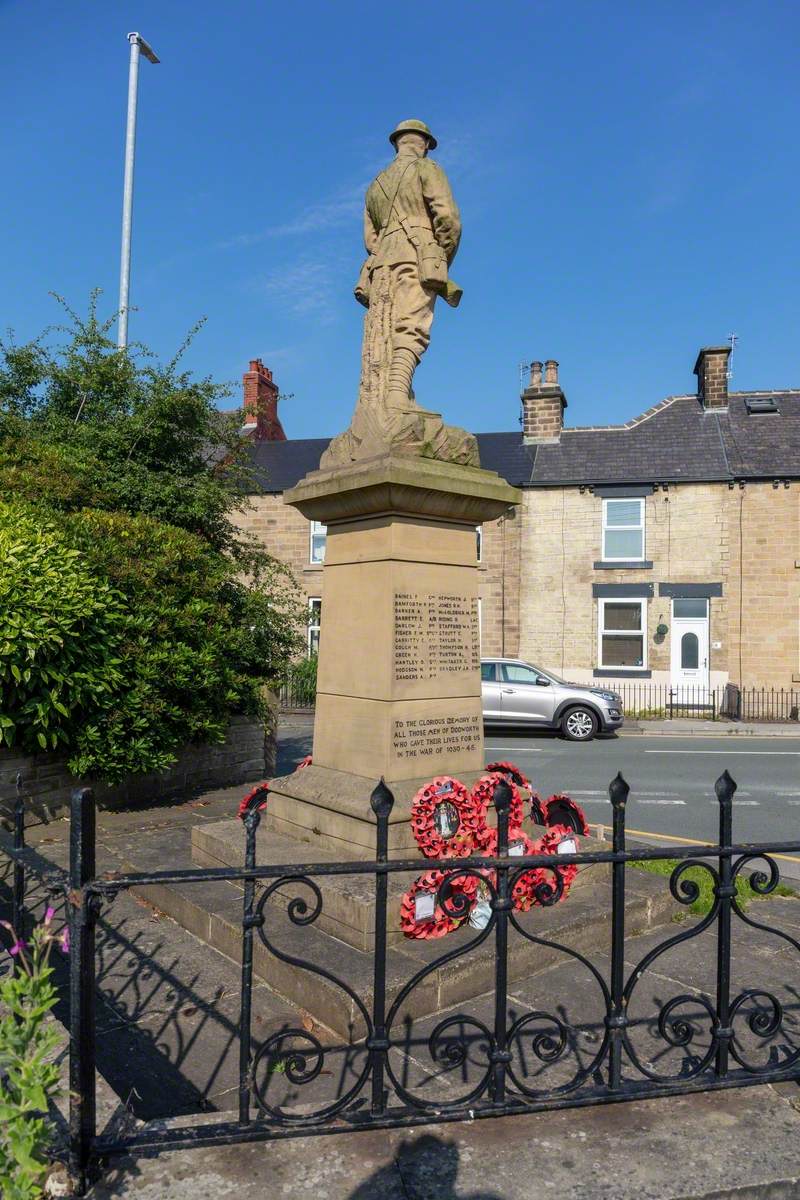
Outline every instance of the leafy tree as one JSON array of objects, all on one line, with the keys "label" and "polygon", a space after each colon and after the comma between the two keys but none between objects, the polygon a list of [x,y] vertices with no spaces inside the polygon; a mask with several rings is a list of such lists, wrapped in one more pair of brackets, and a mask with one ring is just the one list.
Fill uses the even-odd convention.
[{"label": "leafy tree", "polygon": [[252,488],[236,420],[217,411],[216,402],[226,390],[208,380],[194,381],[173,362],[160,367],[146,351],[120,352],[109,338],[110,322],[99,322],[94,295],[86,321],[72,313],[71,337],[55,350],[42,339],[28,345],[0,344],[0,682],[0,741],[28,749],[64,748],[76,775],[96,774],[114,782],[127,773],[168,767],[185,741],[222,741],[231,713],[264,714],[266,687],[279,681],[297,648],[302,611],[289,572],[239,531],[235,518]]},{"label": "leafy tree", "polygon": [[[0,490],[51,501],[59,507],[89,506],[152,516],[200,535],[217,548],[236,554],[244,548],[230,514],[244,503],[252,485],[235,414],[222,414],[216,405],[230,390],[207,379],[193,380],[188,372],[179,371],[179,362],[198,326],[170,363],[161,366],[143,346],[119,351],[109,334],[115,318],[102,322],[97,315],[97,293],[92,294],[87,318],[81,318],[60,299],[73,324],[55,332],[69,334],[65,343],[51,346],[45,336],[21,347],[9,339],[0,343]],[[225,470],[216,469],[224,460]]]}]

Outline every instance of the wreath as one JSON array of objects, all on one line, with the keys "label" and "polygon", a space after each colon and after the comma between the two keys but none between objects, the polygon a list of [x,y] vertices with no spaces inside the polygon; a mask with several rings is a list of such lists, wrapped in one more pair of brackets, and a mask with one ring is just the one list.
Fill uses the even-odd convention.
[{"label": "wreath", "polygon": [[[536,906],[549,906],[548,897],[557,889],[560,893],[552,903],[559,903],[566,898],[578,871],[577,866],[573,864],[556,866],[552,868],[538,867],[526,872],[515,881],[512,890],[515,908],[525,912]],[[565,840],[574,840],[574,831],[562,826],[550,829],[525,852],[530,854],[558,856],[558,846]],[[552,873],[555,869],[560,884],[554,881]]]},{"label": "wreath", "polygon": [[265,781],[260,783],[244,796],[239,805],[237,814],[240,819],[244,820],[247,814],[255,810],[262,811],[267,807],[267,799],[270,788],[270,781]]},{"label": "wreath", "polygon": [[566,794],[554,794],[544,801],[534,792],[531,797],[531,807],[530,812],[531,820],[536,824],[552,827],[561,827],[583,836],[589,836],[589,829],[583,809]]},{"label": "wreath", "polygon": [[[477,806],[473,797],[463,783],[451,777],[440,775],[418,790],[412,800],[410,821],[413,834],[422,853],[429,858],[467,857],[472,853],[480,826],[485,822],[485,813]],[[448,814],[446,808],[440,817],[437,812],[443,804],[452,807],[457,824],[451,835],[445,836],[444,820]]]},{"label": "wreath", "polygon": [[471,793],[473,804],[481,816],[475,828],[475,847],[484,851],[490,840],[490,835],[494,834],[496,843],[496,830],[488,825],[486,819],[489,806],[493,799],[498,782],[505,779],[511,789],[511,800],[509,814],[509,837],[520,834],[524,816],[523,802],[517,783],[500,772],[482,775],[474,785]]},{"label": "wreath", "polygon": [[312,755],[310,754],[304,757],[297,765],[296,770],[302,769],[312,764]]},{"label": "wreath", "polygon": [[[457,871],[445,872],[441,870],[433,870],[419,877],[401,899],[400,910],[400,926],[406,937],[417,939],[435,939],[446,935],[459,926],[467,916],[478,888],[479,880],[473,875],[458,875]],[[464,912],[459,916],[451,915],[438,901],[438,893],[446,879],[450,879],[450,897],[464,896],[468,902],[464,904]],[[417,919],[417,897],[421,892],[432,896],[432,914],[429,919]]]},{"label": "wreath", "polygon": [[507,761],[497,761],[487,765],[486,772],[493,773],[498,773],[504,775],[518,787],[523,788],[530,789],[531,785],[529,780],[515,764]]}]

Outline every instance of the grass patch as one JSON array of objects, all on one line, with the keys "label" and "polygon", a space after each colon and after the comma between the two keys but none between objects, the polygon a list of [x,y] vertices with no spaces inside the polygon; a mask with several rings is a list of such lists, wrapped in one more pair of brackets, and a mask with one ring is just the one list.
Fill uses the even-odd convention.
[{"label": "grass patch", "polygon": [[[697,884],[699,891],[698,898],[687,907],[689,912],[701,916],[705,915],[711,910],[714,901],[713,880],[707,871],[700,867],[691,867],[683,874],[682,880],[689,880]],[[797,897],[797,892],[792,888],[780,882],[768,896],[760,896],[750,888],[747,877],[740,876],[736,878],[737,902],[743,910],[754,900],[766,900],[776,896],[784,896]],[[661,859],[657,860],[631,860],[629,865],[633,868],[668,877],[670,876],[681,860],[675,859]],[[677,919],[681,919],[681,914],[677,914]]]}]

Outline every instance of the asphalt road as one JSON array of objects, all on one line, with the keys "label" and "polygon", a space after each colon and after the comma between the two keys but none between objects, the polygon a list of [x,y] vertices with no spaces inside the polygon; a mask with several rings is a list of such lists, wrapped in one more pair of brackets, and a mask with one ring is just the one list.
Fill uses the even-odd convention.
[{"label": "asphalt road", "polygon": [[[496,730],[486,736],[486,762],[499,758],[517,763],[543,797],[563,790],[583,806],[590,824],[610,824],[612,812],[606,788],[619,770],[632,788],[627,808],[627,827],[633,839],[663,846],[688,840],[715,844],[718,834],[718,809],[713,784],[726,767],[739,786],[734,799],[733,831],[736,842],[800,841],[800,738],[788,737],[612,736],[577,745],[546,731]],[[293,725],[283,749],[299,757],[311,750],[311,726]],[[781,860],[781,873],[800,879],[800,854]]]},{"label": "asphalt road", "polygon": [[[582,806],[590,823],[610,824],[612,813],[607,786],[619,770],[632,788],[627,807],[627,827],[632,837],[660,845],[686,840],[716,843],[718,835],[718,808],[713,784],[726,767],[738,785],[734,800],[733,832],[736,842],[800,840],[800,738],[642,736],[601,738],[585,744],[571,743],[549,733],[501,732],[486,737],[486,752],[518,763],[541,796],[564,790]],[[800,854],[781,861],[782,874],[800,877]]]}]

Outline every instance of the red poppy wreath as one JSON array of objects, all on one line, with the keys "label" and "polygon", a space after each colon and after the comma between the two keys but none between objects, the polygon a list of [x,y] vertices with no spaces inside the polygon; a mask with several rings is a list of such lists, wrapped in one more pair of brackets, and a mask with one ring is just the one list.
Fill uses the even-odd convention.
[{"label": "red poppy wreath", "polygon": [[511,801],[509,813],[509,834],[510,838],[521,830],[524,815],[522,798],[518,787],[514,781],[500,773],[495,772],[490,774],[485,774],[478,779],[473,787],[471,795],[478,817],[475,829],[475,847],[485,851],[490,834],[495,834],[496,845],[496,831],[489,826],[486,819],[489,806],[492,802],[497,785],[504,778],[511,788]]},{"label": "red poppy wreath", "polygon": [[460,781],[448,776],[439,776],[418,790],[412,801],[410,822],[413,834],[422,853],[429,858],[467,857],[473,852],[476,833],[482,817],[469,791]]},{"label": "red poppy wreath", "polygon": [[[480,882],[475,876],[469,875],[458,876],[457,872],[446,872],[439,870],[433,870],[419,877],[402,898],[400,908],[400,923],[402,932],[409,938],[420,939],[435,939],[446,935],[459,926],[467,916]],[[450,878],[451,906],[457,908],[459,895],[467,898],[470,904],[465,904],[463,914],[458,917],[449,914],[437,901],[438,892],[446,878]]]},{"label": "red poppy wreath", "polygon": [[505,761],[497,761],[487,765],[486,771],[489,773],[498,773],[504,775],[520,788],[530,789],[531,785],[530,782],[520,769],[513,763]]},{"label": "red poppy wreath", "polygon": [[589,836],[589,829],[584,812],[580,806],[566,794],[554,794],[544,801],[534,792],[531,797],[530,810],[531,820],[536,824],[552,827],[564,827],[582,836]]},{"label": "red poppy wreath", "polygon": [[263,811],[267,805],[267,799],[270,787],[270,781],[264,781],[252,789],[248,794],[244,796],[239,805],[237,814],[240,819],[244,820],[248,813],[254,810]]},{"label": "red poppy wreath", "polygon": [[[561,894],[557,900],[557,904],[566,899],[578,871],[576,864],[553,863],[553,870],[549,869],[545,866],[539,866],[519,877],[513,888],[513,895],[521,901],[514,906],[525,912],[534,907],[545,904],[545,900],[536,894],[536,889],[544,883],[546,888],[553,889],[558,886],[552,871],[557,871],[561,879]],[[531,854],[553,854],[553,858],[558,858],[560,844],[566,843],[563,853],[574,853],[577,849],[575,842],[575,832],[565,826],[556,826],[543,835],[534,844]]]}]

